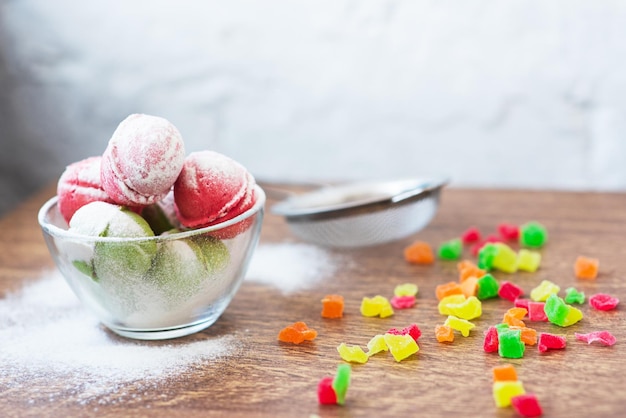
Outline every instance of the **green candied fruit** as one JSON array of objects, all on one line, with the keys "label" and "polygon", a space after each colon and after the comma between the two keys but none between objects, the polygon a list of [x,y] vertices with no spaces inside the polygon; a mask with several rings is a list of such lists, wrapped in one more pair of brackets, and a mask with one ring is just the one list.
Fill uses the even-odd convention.
[{"label": "green candied fruit", "polygon": [[543,246],[546,242],[548,237],[546,228],[542,224],[532,221],[525,224],[520,227],[520,235],[519,242],[522,246],[535,248],[539,248]]},{"label": "green candied fruit", "polygon": [[438,255],[440,259],[447,260],[457,260],[461,258],[463,250],[462,240],[457,238],[445,242],[440,245],[438,249]]},{"label": "green candied fruit", "polygon": [[565,290],[566,294],[564,301],[569,304],[577,303],[578,304],[583,304],[585,301],[585,293],[581,291],[580,293],[578,290],[573,287],[570,287]]},{"label": "green candied fruit", "polygon": [[506,358],[522,358],[525,350],[525,344],[521,340],[521,330],[517,329],[503,329],[498,331],[498,352],[501,357]]},{"label": "green candied fruit", "polygon": [[340,364],[337,369],[337,371],[332,383],[332,387],[336,394],[337,400],[337,404],[342,405],[345,403],[346,394],[350,383],[351,367],[349,364]]},{"label": "green candied fruit", "polygon": [[493,243],[486,243],[480,250],[478,254],[477,266],[481,269],[486,270],[492,270],[494,261],[499,251],[498,246]]},{"label": "green candied fruit", "polygon": [[476,297],[480,300],[484,300],[498,296],[499,284],[497,280],[490,274],[487,274],[482,277],[478,279],[477,286],[477,293]]},{"label": "green candied fruit", "polygon": [[498,323],[500,324],[496,324],[495,327],[497,331],[498,335],[502,330],[507,330],[510,328],[509,324],[503,323]]},{"label": "green candied fruit", "polygon": [[544,310],[549,321],[555,325],[564,326],[567,317],[569,313],[570,308],[564,301],[564,300],[553,293],[548,298],[545,303]]}]

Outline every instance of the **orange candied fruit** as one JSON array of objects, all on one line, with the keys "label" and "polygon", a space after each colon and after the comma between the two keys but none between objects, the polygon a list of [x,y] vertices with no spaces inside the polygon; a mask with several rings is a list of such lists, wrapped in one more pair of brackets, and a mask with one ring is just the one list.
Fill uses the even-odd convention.
[{"label": "orange candied fruit", "polygon": [[512,381],[517,381],[518,379],[516,370],[514,366],[510,364],[500,365],[496,366],[492,369],[493,373],[493,382]]},{"label": "orange candied fruit", "polygon": [[438,300],[442,300],[444,297],[455,294],[463,294],[461,287],[458,283],[454,282],[450,282],[441,284],[436,287],[436,296]]},{"label": "orange candied fruit", "polygon": [[417,264],[430,264],[434,263],[435,257],[431,246],[426,242],[421,241],[417,241],[412,244],[404,249],[404,256],[406,261],[410,263]]},{"label": "orange candied fruit", "polygon": [[519,307],[515,307],[511,308],[504,314],[502,322],[507,324],[512,327],[518,327],[522,328],[525,327],[525,323],[521,320],[527,315],[527,309]]},{"label": "orange candied fruit", "polygon": [[284,328],[279,332],[278,336],[278,340],[284,342],[290,343],[299,344],[306,340],[310,341],[316,338],[318,332],[313,329],[311,329],[303,322],[297,322]]},{"label": "orange candied fruit", "polygon": [[450,326],[444,325],[437,325],[435,328],[435,335],[438,342],[453,342],[454,340],[454,334],[453,330]]},{"label": "orange candied fruit", "polygon": [[510,329],[520,329],[521,333],[520,336],[521,340],[524,344],[529,346],[533,346],[537,344],[538,336],[536,329],[525,327],[521,327],[511,326]]},{"label": "orange candied fruit", "polygon": [[487,272],[485,270],[481,269],[470,260],[464,260],[457,264],[457,268],[459,273],[459,281],[462,282],[471,277],[479,278],[484,276]]},{"label": "orange candied fruit", "polygon": [[598,273],[599,265],[599,259],[591,258],[583,256],[579,256],[576,260],[574,268],[576,277],[582,279],[596,279]]},{"label": "orange candied fruit", "polygon": [[465,280],[460,283],[461,290],[464,295],[468,298],[471,296],[476,296],[478,288],[478,280],[480,280],[476,277],[471,276],[471,277],[466,278]]},{"label": "orange candied fruit", "polygon": [[331,294],[332,295],[327,295],[321,300],[322,306],[321,316],[325,318],[340,318],[343,316],[344,304],[344,300],[343,296]]}]

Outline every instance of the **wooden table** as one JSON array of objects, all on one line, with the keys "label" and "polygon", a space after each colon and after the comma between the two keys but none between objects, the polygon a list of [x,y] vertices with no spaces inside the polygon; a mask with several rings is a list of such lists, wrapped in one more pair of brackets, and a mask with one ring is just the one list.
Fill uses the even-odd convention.
[{"label": "wooden table", "polygon": [[[626,194],[446,189],[442,193],[441,206],[434,220],[421,233],[384,246],[332,252],[352,261],[340,266],[332,279],[323,281],[306,290],[290,294],[254,281],[245,281],[232,303],[215,325],[178,343],[233,333],[242,347],[240,357],[228,357],[188,370],[150,390],[124,383],[105,398],[81,403],[81,388],[65,389],[54,379],[16,388],[10,378],[0,381],[0,416],[111,416],[200,417],[217,415],[232,416],[353,416],[502,417],[517,416],[511,408],[497,409],[492,398],[492,366],[512,362],[527,390],[537,394],[548,417],[622,416],[626,401],[625,328],[623,306],[612,312],[595,312],[586,302],[581,308],[586,317],[579,323],[566,329],[547,323],[528,323],[538,331],[567,334],[567,349],[539,355],[536,347],[529,347],[521,360],[507,360],[482,350],[483,332],[500,321],[510,302],[503,300],[483,301],[483,316],[475,321],[477,327],[467,339],[458,335],[453,344],[437,344],[432,330],[446,318],[438,314],[434,288],[441,283],[457,279],[456,262],[437,261],[432,267],[406,264],[402,256],[403,248],[418,238],[435,245],[460,235],[468,226],[477,226],[485,235],[494,232],[498,222],[521,224],[532,219],[542,222],[549,230],[549,242],[541,251],[544,259],[537,273],[494,274],[498,279],[514,281],[528,292],[542,280],[549,279],[564,288],[574,286],[590,295],[602,291],[626,300]],[[55,190],[49,187],[0,220],[0,298],[37,279],[39,271],[54,267],[35,219],[38,208]],[[365,346],[371,337],[392,327],[403,327],[416,322],[423,332],[419,353],[397,364],[387,352],[370,358],[367,364],[353,366],[352,381],[345,406],[319,406],[315,389],[322,376],[333,374],[341,361],[335,348],[342,342]],[[391,297],[395,285],[407,282],[419,284],[418,305],[386,319],[361,317],[358,310],[363,297],[379,294]],[[277,343],[277,333],[283,326],[300,319],[320,333],[315,341],[297,346]],[[282,242],[296,242],[284,220],[267,213],[259,246]],[[573,262],[579,254],[600,258],[600,274],[595,281],[582,281],[573,276]],[[346,297],[345,317],[336,321],[320,318],[320,299],[333,292]],[[574,333],[609,329],[619,340],[613,348],[576,342]]]}]

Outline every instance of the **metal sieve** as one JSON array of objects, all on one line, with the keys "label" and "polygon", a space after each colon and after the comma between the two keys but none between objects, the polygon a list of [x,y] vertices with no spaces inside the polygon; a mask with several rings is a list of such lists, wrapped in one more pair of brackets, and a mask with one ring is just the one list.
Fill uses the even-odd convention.
[{"label": "metal sieve", "polygon": [[438,207],[440,191],[447,181],[445,180],[411,179],[348,183],[331,186],[325,186],[312,191],[290,197],[272,206],[271,212],[285,217],[292,232],[303,240],[327,247],[357,247],[375,245],[406,237],[424,228],[434,216]]}]

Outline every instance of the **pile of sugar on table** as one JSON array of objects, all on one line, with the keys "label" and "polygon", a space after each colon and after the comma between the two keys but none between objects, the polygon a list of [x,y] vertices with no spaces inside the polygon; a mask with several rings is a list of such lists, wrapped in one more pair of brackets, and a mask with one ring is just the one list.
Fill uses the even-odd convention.
[{"label": "pile of sugar on table", "polygon": [[[84,310],[58,272],[46,272],[41,279],[0,300],[0,356],[4,365],[0,370],[0,380],[15,390],[26,389],[37,381],[46,382],[53,381],[64,389],[58,394],[71,393],[83,402],[115,398],[122,387],[128,384],[149,389],[157,386],[161,380],[178,376],[186,370],[197,367],[205,362],[239,354],[240,348],[235,336],[224,336],[181,342],[174,340],[167,342],[138,342],[117,337],[100,326],[97,319]],[[42,393],[31,395],[41,398]]]},{"label": "pile of sugar on table", "polygon": [[[567,288],[565,298],[557,296],[561,289],[558,284],[545,280],[530,291],[530,299],[524,298],[526,291],[510,281],[496,279],[492,273],[497,270],[507,273],[514,273],[519,270],[533,273],[539,269],[541,262],[541,253],[537,251],[547,242],[547,230],[539,222],[528,222],[520,227],[509,224],[498,224],[498,234],[481,239],[480,231],[472,226],[459,237],[442,243],[435,252],[429,243],[418,240],[404,249],[404,258],[408,263],[431,265],[437,260],[458,261],[459,281],[439,284],[436,289],[439,313],[448,318],[435,328],[435,339],[441,343],[453,343],[457,332],[468,338],[476,325],[471,321],[482,316],[482,302],[494,298],[507,299],[514,305],[504,313],[502,322],[489,327],[484,333],[483,349],[485,353],[497,352],[503,358],[522,358],[526,347],[536,345],[539,353],[566,348],[567,336],[544,332],[538,333],[523,321],[549,322],[559,327],[572,326],[583,318],[582,312],[571,304],[584,304],[586,295],[573,287]],[[417,324],[411,324],[401,330],[393,328],[384,333],[373,336],[367,344],[367,352],[359,346],[350,346],[342,342],[337,348],[340,358],[347,363],[365,363],[376,354],[389,351],[398,363],[419,352],[418,339],[423,335]],[[496,406],[502,408],[512,406],[521,417],[533,417],[543,415],[540,403],[535,394],[526,392],[512,364],[494,367],[493,396]],[[418,290],[417,284],[406,283],[395,287],[391,300],[381,295],[363,297],[360,309],[361,316],[385,318],[394,315],[394,309],[409,309],[413,307]],[[278,339],[281,343],[302,344],[317,338],[317,332],[301,321],[286,327],[279,332]],[[347,386],[341,386],[341,394],[337,393],[336,377],[326,376],[319,381],[317,393],[319,404],[344,404]],[[575,277],[582,280],[595,280],[599,270],[599,260],[579,255],[573,267]],[[342,295],[327,295],[322,301],[321,317],[339,319],[343,317],[344,301]],[[616,343],[615,337],[607,330],[595,330],[588,333],[574,333],[575,339],[590,344],[595,343],[609,347]],[[589,304],[594,310],[603,311],[615,309],[619,302],[618,298],[599,292],[588,299]],[[470,247],[477,261],[461,260],[464,248]],[[520,243],[519,251],[513,250],[506,242]]]}]

